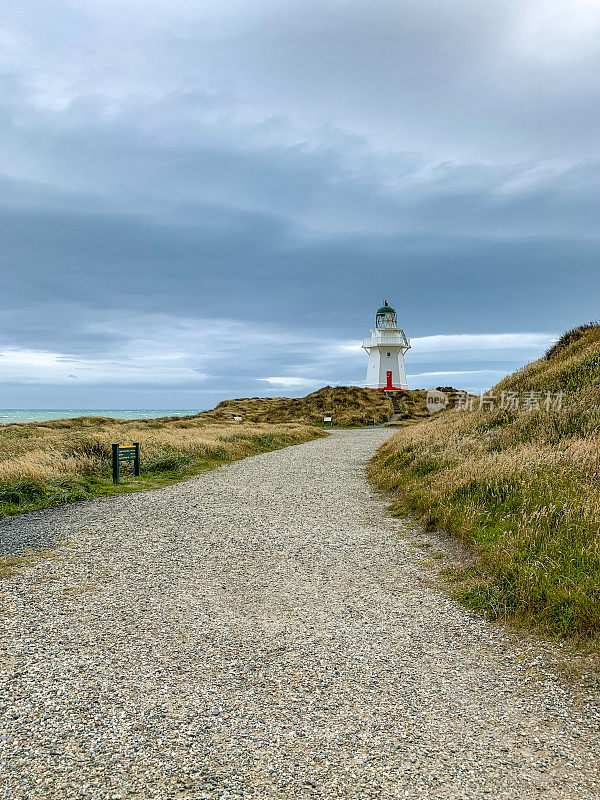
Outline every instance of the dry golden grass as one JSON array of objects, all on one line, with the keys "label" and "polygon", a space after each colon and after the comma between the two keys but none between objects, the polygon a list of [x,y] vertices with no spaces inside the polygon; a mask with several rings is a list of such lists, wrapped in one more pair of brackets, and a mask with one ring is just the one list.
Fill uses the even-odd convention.
[{"label": "dry golden grass", "polygon": [[[324,434],[315,428],[301,424],[238,423],[212,418],[210,414],[184,418],[167,418],[159,420],[126,421],[103,418],[85,418],[39,423],[14,424],[0,427],[0,517],[8,514],[115,492],[160,485],[204,470],[222,463],[291,444],[304,442]],[[111,448],[113,442],[124,444],[139,442],[141,452],[142,480],[128,480],[124,469],[125,483],[119,488],[112,487]]]},{"label": "dry golden grass", "polygon": [[[324,434],[313,426],[322,426],[323,416],[333,416],[334,425],[349,427],[386,421],[392,413],[392,403],[383,392],[351,387],[325,387],[303,398],[245,399],[222,402],[212,411],[191,416],[132,421],[102,418],[82,418],[0,426],[0,516],[105,494],[162,485],[222,463],[290,444],[299,443]],[[114,441],[123,444],[140,442],[143,479],[126,482],[119,488],[113,488],[111,474],[111,446]],[[410,408],[424,404],[424,397],[407,401]],[[234,415],[242,416],[242,423],[233,421]]]},{"label": "dry golden grass", "polygon": [[[303,398],[245,399],[222,402],[212,411],[191,416],[132,421],[101,418],[82,418],[0,426],[0,516],[105,494],[158,486],[229,461],[291,444],[300,443],[324,434],[313,426],[322,426],[323,416],[333,416],[335,426],[363,425],[372,420],[378,423],[387,420],[392,412],[392,403],[382,392],[351,387],[325,387]],[[134,481],[126,479],[120,488],[112,487],[111,446],[114,441],[122,444],[141,443],[142,479]],[[242,423],[233,421],[234,415],[242,416]]]},{"label": "dry golden grass", "polygon": [[363,426],[374,420],[376,425],[388,420],[393,413],[392,401],[381,391],[356,387],[331,387],[327,386],[301,398],[245,398],[223,401],[210,414],[218,418],[231,418],[234,414],[242,416],[244,420],[259,422],[287,422],[292,421],[315,425],[321,425],[325,416],[331,416],[335,427],[348,427]]},{"label": "dry golden grass", "polygon": [[465,574],[456,591],[470,607],[487,612],[490,616],[532,624],[549,633],[594,638],[600,630],[600,326],[592,325],[570,333],[543,358],[501,381],[490,393],[498,397],[502,391],[564,391],[562,410],[449,411],[426,422],[402,430],[383,446],[370,465],[370,475],[378,486],[396,491],[395,513],[416,512],[428,527],[444,527],[474,547],[479,555],[477,566]]},{"label": "dry golden grass", "polygon": [[400,424],[430,417],[431,415],[426,406],[426,400],[427,394],[426,390],[404,390],[398,397],[398,401],[400,406],[399,419]]}]

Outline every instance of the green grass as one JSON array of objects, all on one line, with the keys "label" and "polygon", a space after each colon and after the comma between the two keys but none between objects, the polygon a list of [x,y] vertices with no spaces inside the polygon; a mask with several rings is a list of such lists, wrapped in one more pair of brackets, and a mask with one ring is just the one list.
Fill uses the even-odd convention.
[{"label": "green grass", "polygon": [[162,469],[160,465],[144,470],[142,477],[135,478],[122,471],[121,481],[118,485],[114,485],[111,478],[103,478],[95,476],[67,476],[48,480],[44,482],[33,479],[27,479],[4,485],[0,488],[0,518],[15,514],[106,496],[159,488],[228,463],[228,459],[199,460],[194,463],[177,466],[174,459],[169,459],[170,467]]},{"label": "green grass", "polygon": [[[40,472],[36,474],[36,464],[27,464],[30,474],[19,474],[12,480],[0,480],[0,518],[16,514],[100,497],[160,488],[243,458],[301,443],[325,434],[313,428],[291,425],[273,425],[269,431],[265,425],[230,426],[225,424],[192,427],[182,436],[172,437],[168,424],[158,431],[159,439],[147,441],[141,452],[142,475],[135,479],[130,466],[122,466],[120,484],[113,484],[110,439],[115,437],[109,422],[104,421],[108,442],[97,438],[78,438],[67,424],[59,426],[59,438],[54,428],[48,436],[41,435],[42,444],[50,442],[49,456],[61,467],[67,457],[72,474]],[[0,443],[7,447],[16,439],[25,444],[25,460],[29,454],[27,450],[28,431],[13,428],[0,431]],[[34,434],[33,427],[29,432],[36,443],[35,453],[40,453],[39,427]],[[4,463],[9,470],[11,461],[7,459]],[[152,425],[150,430],[157,430],[157,425]],[[99,435],[94,427],[94,437]]]},{"label": "green grass", "polygon": [[401,431],[385,443],[369,465],[369,474],[378,487],[393,492],[393,514],[414,513],[428,529],[443,528],[471,547],[476,557],[474,564],[454,576],[453,593],[467,606],[494,619],[532,628],[549,636],[570,637],[579,641],[597,642],[600,631],[600,326],[593,324],[568,333],[543,358],[501,381],[491,392],[498,397],[502,391],[563,391],[563,410],[477,411],[450,411]]}]

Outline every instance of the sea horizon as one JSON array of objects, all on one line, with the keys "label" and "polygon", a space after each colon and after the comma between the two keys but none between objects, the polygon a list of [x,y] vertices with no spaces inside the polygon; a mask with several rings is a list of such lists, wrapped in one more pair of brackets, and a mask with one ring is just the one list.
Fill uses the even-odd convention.
[{"label": "sea horizon", "polygon": [[58,409],[54,408],[4,409],[0,408],[0,425],[5,425],[13,423],[32,422],[44,422],[62,419],[85,417],[102,417],[133,420],[174,416],[187,416],[199,413],[206,409],[175,409],[171,408],[137,409],[127,409],[97,408],[93,409],[71,408]]}]

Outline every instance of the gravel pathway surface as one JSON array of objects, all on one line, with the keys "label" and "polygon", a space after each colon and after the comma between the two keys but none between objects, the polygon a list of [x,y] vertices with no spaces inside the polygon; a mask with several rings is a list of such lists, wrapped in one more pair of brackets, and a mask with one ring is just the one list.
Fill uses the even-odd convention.
[{"label": "gravel pathway surface", "polygon": [[254,457],[165,489],[101,500],[9,520],[1,525],[4,547],[15,550],[20,541],[50,543],[63,536],[66,541],[54,554],[39,558],[21,574],[2,581],[1,618],[0,797],[14,799],[95,798],[256,798],[434,798],[439,799],[600,798],[598,709],[574,703],[535,650],[465,612],[438,590],[407,523],[386,517],[384,502],[371,494],[364,475],[364,462],[392,432],[372,429],[336,433],[328,438]]}]

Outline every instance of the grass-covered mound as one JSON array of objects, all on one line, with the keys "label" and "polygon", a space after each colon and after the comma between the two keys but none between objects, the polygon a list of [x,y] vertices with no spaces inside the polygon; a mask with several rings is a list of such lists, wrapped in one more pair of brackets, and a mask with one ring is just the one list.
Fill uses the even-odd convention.
[{"label": "grass-covered mound", "polygon": [[[370,475],[379,487],[398,491],[394,512],[415,511],[431,529],[439,526],[461,537],[479,554],[475,566],[466,571],[457,591],[462,600],[475,609],[487,612],[491,617],[532,623],[549,633],[590,637],[600,632],[600,324],[591,324],[568,332],[539,360],[503,380],[489,393],[499,400],[503,393],[519,392],[521,402],[540,403],[540,409],[451,410],[399,432],[383,446],[370,464]],[[564,392],[561,409],[544,407],[547,392]]]},{"label": "grass-covered mound", "polygon": [[[158,487],[237,459],[309,440],[326,434],[316,428],[294,423],[279,424],[243,423],[215,419],[208,415],[188,417],[130,421],[98,417],[15,424],[0,426],[0,517],[11,514],[104,495]],[[114,441],[123,444],[140,442],[142,477],[134,480],[123,470],[123,483],[116,487],[112,485],[111,446]]]},{"label": "grass-covered mound", "polygon": [[382,391],[351,386],[347,387],[333,387],[327,386],[300,398],[246,398],[222,401],[210,414],[230,419],[235,415],[242,416],[243,420],[272,423],[295,422],[312,425],[322,425],[324,416],[331,416],[335,427],[355,427],[369,424],[373,419],[377,425],[387,421],[393,413],[392,401]]},{"label": "grass-covered mound", "polygon": [[413,389],[415,390],[407,390],[403,391],[397,395],[397,401],[399,408],[398,424],[401,425],[430,417],[431,415],[427,408],[426,404],[427,390]]}]

